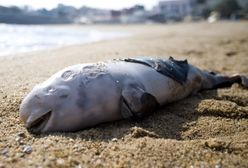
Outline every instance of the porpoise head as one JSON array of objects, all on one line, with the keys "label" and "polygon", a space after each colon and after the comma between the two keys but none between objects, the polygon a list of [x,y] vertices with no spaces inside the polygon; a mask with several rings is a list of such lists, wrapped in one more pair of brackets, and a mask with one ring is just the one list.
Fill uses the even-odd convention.
[{"label": "porpoise head", "polygon": [[82,124],[82,118],[86,118],[79,107],[75,104],[79,98],[78,94],[76,93],[78,88],[77,82],[78,78],[77,72],[66,69],[68,70],[63,70],[54,75],[46,81],[34,87],[32,91],[25,97],[21,104],[20,109],[20,115],[21,119],[24,123],[26,128],[33,133],[41,133],[63,131],[74,131],[81,128],[79,128]]},{"label": "porpoise head", "polygon": [[[95,65],[81,64],[66,68],[60,71],[51,77],[46,81],[36,86],[23,100],[20,107],[20,116],[26,127],[30,132],[35,133],[62,132],[77,131],[87,127],[93,126],[99,123],[120,119],[121,115],[117,112],[119,108],[119,88],[116,83],[106,71],[104,71],[104,66],[100,64]],[[111,87],[111,91],[107,89]]]}]

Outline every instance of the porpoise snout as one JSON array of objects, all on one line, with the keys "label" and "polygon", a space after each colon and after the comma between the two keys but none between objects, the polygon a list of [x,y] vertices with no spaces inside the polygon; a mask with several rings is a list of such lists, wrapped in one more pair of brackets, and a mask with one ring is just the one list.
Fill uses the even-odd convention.
[{"label": "porpoise snout", "polygon": [[20,108],[20,117],[23,122],[24,122],[25,126],[30,132],[35,133],[39,133],[43,131],[46,126],[47,123],[50,118],[52,113],[52,109],[46,104],[44,102],[43,98],[34,91],[30,91],[32,92],[26,96],[22,102]]},{"label": "porpoise snout", "polygon": [[68,97],[70,92],[70,88],[66,86],[63,85],[53,86],[41,84],[35,87],[24,99],[21,104],[20,109],[20,117],[23,122],[24,122],[25,126],[30,132],[35,133],[41,133],[45,132],[53,127],[53,123],[52,119],[55,114],[55,110],[58,110],[58,107],[60,107]]}]

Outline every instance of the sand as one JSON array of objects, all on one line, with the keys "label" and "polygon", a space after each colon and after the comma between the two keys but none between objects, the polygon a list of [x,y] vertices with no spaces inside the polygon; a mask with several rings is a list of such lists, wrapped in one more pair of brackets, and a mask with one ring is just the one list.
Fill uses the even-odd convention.
[{"label": "sand", "polygon": [[88,29],[97,28],[108,31],[115,30],[126,31],[133,34],[133,36],[88,44],[70,46],[57,49],[27,53],[14,56],[0,57],[0,164],[0,168],[7,167],[126,167],[213,167],[217,168],[226,167],[248,167],[248,90],[236,84],[229,88],[205,91],[159,109],[155,114],[141,121],[129,121],[125,120],[102,124],[92,128],[73,133],[60,133],[36,136],[28,133],[18,115],[19,106],[22,99],[32,88],[36,84],[44,80],[57,71],[67,66],[80,63],[100,61],[116,58],[139,56],[155,56],[163,58],[173,56],[178,59],[187,58],[189,62],[203,69],[220,72],[226,74],[240,73],[248,75],[248,22],[223,22],[214,24],[202,23],[190,23],[166,25],[92,26],[76,26],[80,29]]}]

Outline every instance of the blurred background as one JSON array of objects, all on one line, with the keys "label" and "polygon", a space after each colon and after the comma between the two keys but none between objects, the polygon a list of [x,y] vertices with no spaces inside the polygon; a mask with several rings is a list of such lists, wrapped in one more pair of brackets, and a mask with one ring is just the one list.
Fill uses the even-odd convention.
[{"label": "blurred background", "polygon": [[[215,22],[221,20],[234,20],[236,21],[248,19],[248,0],[144,0],[126,0],[121,2],[114,0],[26,0],[0,0],[0,55],[5,55],[42,49],[58,47],[59,46],[104,40],[127,35],[127,33],[118,31],[112,32],[105,32],[94,29],[87,30],[75,29],[75,25],[113,25],[141,24],[145,25],[158,24],[165,24],[179,22]],[[59,26],[53,27],[43,26],[46,25],[73,25],[74,29],[70,26],[64,27]]]},{"label": "blurred background", "polygon": [[230,19],[235,20],[244,19],[248,19],[248,0],[159,0],[148,0],[144,1],[136,0],[127,0],[122,2],[111,0],[70,0],[64,0],[60,1],[56,0],[52,1],[46,0],[32,0],[28,1],[20,0],[0,0],[0,22],[3,23],[26,24],[100,24],[115,24],[119,23],[123,24],[132,23],[164,23],[168,22],[191,21],[207,20],[211,22],[220,19]]}]

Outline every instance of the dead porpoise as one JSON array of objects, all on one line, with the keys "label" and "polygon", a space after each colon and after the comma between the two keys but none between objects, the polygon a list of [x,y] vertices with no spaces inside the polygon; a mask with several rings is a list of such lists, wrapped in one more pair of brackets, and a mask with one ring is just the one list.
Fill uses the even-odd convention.
[{"label": "dead porpoise", "polygon": [[172,102],[179,100],[193,93],[206,89],[211,89],[230,86],[236,82],[248,88],[248,78],[241,75],[226,76],[209,72],[203,71],[187,63],[187,60],[182,61],[176,60],[171,57],[167,60],[148,58],[140,58],[116,60],[89,64],[81,64],[68,67],[55,74],[44,82],[34,87],[32,91],[25,97],[20,106],[20,116],[27,129],[33,133],[40,133],[77,131],[100,123],[129,118],[141,118],[150,114],[160,106]]}]

